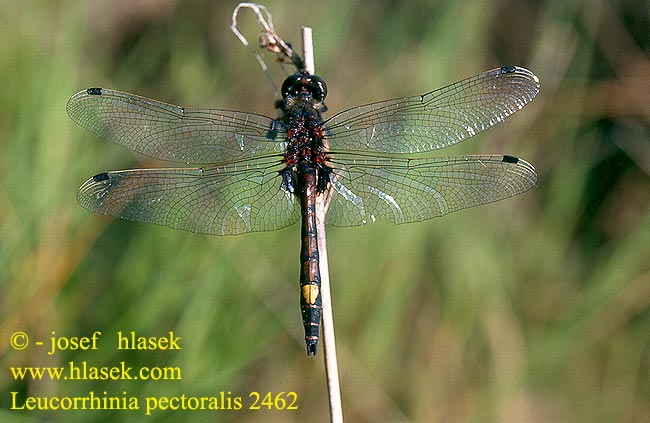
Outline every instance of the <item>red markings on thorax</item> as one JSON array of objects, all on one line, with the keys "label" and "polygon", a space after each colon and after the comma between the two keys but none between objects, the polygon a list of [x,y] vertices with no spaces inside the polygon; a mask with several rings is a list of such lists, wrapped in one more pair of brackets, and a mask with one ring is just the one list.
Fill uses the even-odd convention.
[{"label": "red markings on thorax", "polygon": [[325,161],[322,140],[324,136],[319,113],[312,109],[305,112],[306,116],[302,117],[297,117],[291,120],[291,125],[287,130],[287,138],[288,144],[287,151],[285,155],[285,162],[290,166],[302,164],[316,165]]}]

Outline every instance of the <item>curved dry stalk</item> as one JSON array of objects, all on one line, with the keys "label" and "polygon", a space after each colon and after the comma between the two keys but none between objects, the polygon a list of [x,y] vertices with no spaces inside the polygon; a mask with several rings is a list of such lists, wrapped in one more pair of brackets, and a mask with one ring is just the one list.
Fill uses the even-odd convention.
[{"label": "curved dry stalk", "polygon": [[238,30],[237,20],[240,10],[245,8],[253,11],[262,27],[259,38],[259,46],[275,54],[281,63],[286,61],[286,59],[301,71],[304,71],[305,65],[302,59],[276,32],[272,21],[272,16],[265,6],[255,3],[244,2],[238,4],[233,12],[231,26],[231,31],[235,34],[242,44],[250,50],[253,54],[268,78],[271,79],[268,67],[261,56],[254,47],[252,47],[244,35]]}]

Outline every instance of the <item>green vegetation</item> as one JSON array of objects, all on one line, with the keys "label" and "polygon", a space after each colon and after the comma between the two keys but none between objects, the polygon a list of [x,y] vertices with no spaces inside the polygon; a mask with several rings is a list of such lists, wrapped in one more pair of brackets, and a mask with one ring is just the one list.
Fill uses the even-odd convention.
[{"label": "green vegetation", "polygon": [[[536,101],[502,125],[439,154],[500,153],[521,156],[535,165],[539,174],[538,188],[515,198],[418,224],[328,230],[328,241],[344,407],[346,421],[531,422],[641,422],[650,419],[650,94],[649,30],[647,9],[630,2],[340,1],[266,2],[280,34],[298,45],[300,25],[313,26],[317,73],[328,81],[330,112],[368,102],[424,92],[498,66],[516,64],[533,69],[543,84]],[[214,107],[274,114],[272,88],[251,55],[228,30],[235,2],[136,2],[10,1],[0,3],[0,174],[0,421],[144,421],[142,411],[10,412],[12,391],[24,396],[124,395],[135,396],[207,396],[230,391],[247,399],[251,392],[297,391],[299,411],[157,412],[146,421],[303,421],[313,413],[316,421],[327,421],[328,411],[322,361],[305,356],[298,304],[299,228],[227,238],[204,236],[93,215],[76,205],[75,191],[87,177],[104,170],[161,165],[96,137],[73,124],[64,113],[67,99],[81,88],[103,86],[183,105]],[[182,381],[105,381],[19,382],[10,377],[9,366],[61,366],[85,360],[96,366],[179,366]],[[48,341],[53,331],[62,336],[89,336],[99,329],[104,335],[97,351],[66,351],[52,356],[32,344],[23,352],[9,347],[10,333],[23,330],[34,340]],[[181,339],[181,351],[116,351],[117,331],[164,337],[172,329]],[[258,33],[251,14],[241,16],[252,40]]]}]

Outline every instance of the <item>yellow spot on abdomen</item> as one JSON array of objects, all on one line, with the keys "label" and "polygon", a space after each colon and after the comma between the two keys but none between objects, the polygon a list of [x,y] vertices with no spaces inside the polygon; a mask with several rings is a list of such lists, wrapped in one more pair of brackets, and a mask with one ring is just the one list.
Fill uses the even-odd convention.
[{"label": "yellow spot on abdomen", "polygon": [[319,293],[319,288],[317,285],[313,284],[309,284],[302,287],[302,293],[303,297],[309,305],[310,304],[315,304],[316,301]]}]

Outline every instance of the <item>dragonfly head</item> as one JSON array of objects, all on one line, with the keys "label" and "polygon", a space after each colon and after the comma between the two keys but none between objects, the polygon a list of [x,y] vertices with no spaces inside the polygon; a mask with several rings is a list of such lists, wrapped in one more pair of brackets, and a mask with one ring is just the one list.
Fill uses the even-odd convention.
[{"label": "dragonfly head", "polygon": [[309,95],[318,102],[323,102],[327,94],[327,87],[325,82],[321,77],[304,73],[297,73],[288,77],[284,82],[281,89],[281,93],[284,100],[294,97],[307,94]]}]

